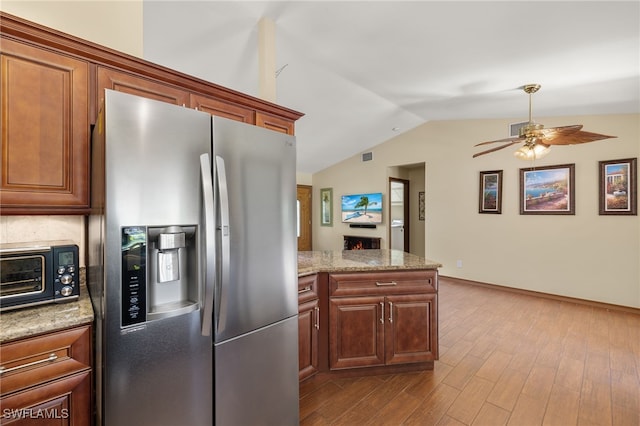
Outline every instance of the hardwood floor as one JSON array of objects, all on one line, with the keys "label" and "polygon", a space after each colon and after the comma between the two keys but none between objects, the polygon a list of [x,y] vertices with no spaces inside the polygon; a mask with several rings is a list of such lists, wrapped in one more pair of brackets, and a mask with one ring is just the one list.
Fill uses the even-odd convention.
[{"label": "hardwood floor", "polygon": [[439,296],[439,326],[440,358],[433,371],[392,375],[337,379],[313,378],[300,385],[300,425],[517,425],[598,425],[640,426],[640,315],[476,286],[440,278]]}]

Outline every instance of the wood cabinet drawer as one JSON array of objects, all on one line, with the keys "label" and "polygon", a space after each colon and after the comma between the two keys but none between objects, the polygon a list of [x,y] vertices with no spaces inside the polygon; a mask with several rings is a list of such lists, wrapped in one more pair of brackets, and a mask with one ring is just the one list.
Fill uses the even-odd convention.
[{"label": "wood cabinet drawer", "polygon": [[2,409],[2,416],[1,425],[7,424],[25,426],[29,425],[36,426],[59,425],[91,425],[91,371],[87,370],[82,372],[49,382],[27,390],[13,393],[0,399],[0,405]]},{"label": "wood cabinet drawer", "polygon": [[0,345],[0,365],[2,372],[0,379],[0,395],[6,395],[24,389],[35,386],[72,374],[91,368],[91,326],[84,326],[4,344]]},{"label": "wood cabinet drawer", "polygon": [[319,298],[318,297],[317,278],[317,273],[312,275],[303,276],[298,278],[298,302],[302,303]]},{"label": "wood cabinet drawer", "polygon": [[335,273],[329,275],[329,290],[330,296],[343,296],[366,295],[431,293],[437,291],[437,270],[415,270],[411,271],[394,271],[369,273],[365,272],[349,273]]}]

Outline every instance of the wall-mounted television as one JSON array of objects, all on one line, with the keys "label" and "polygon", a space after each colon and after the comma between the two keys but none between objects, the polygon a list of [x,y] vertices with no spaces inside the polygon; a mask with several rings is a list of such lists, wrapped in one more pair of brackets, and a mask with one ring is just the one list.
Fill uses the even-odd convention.
[{"label": "wall-mounted television", "polygon": [[365,224],[378,224],[382,223],[382,211],[383,207],[382,200],[382,193],[362,193],[360,194],[343,195],[341,205],[342,223]]}]

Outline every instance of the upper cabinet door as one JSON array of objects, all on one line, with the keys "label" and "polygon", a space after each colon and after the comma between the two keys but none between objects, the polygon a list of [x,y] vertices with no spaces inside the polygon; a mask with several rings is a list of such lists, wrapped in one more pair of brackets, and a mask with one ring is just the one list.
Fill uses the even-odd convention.
[{"label": "upper cabinet door", "polygon": [[98,67],[98,92],[97,97],[98,105],[101,105],[104,98],[104,89],[109,89],[177,105],[186,106],[189,104],[189,92],[176,87],[165,84],[159,81],[155,81],[124,72],[104,67]]},{"label": "upper cabinet door", "polygon": [[255,124],[255,117],[256,115],[254,110],[207,96],[196,94],[190,94],[190,107],[198,110],[203,111],[215,116],[218,116],[250,124]]},{"label": "upper cabinet door", "polygon": [[1,129],[2,145],[0,196],[0,205],[3,214],[46,213],[82,214],[88,212],[89,202],[88,176],[89,165],[88,62],[2,38],[1,43]]},{"label": "upper cabinet door", "polygon": [[272,130],[287,134],[294,135],[294,122],[286,119],[268,114],[263,113],[258,111],[256,114],[256,125],[262,127]]}]

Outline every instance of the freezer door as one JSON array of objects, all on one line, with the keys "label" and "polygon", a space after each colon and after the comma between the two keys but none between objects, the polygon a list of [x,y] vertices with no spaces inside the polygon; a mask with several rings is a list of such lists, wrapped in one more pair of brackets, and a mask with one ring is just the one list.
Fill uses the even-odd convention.
[{"label": "freezer door", "polygon": [[[103,275],[103,298],[97,301],[97,344],[98,421],[106,425],[198,425],[211,424],[213,417],[213,344],[210,336],[202,336],[200,303],[203,296],[201,273],[204,257],[198,249],[202,245],[200,156],[211,152],[211,120],[209,114],[123,93],[107,90],[105,95],[104,120],[97,123],[95,131],[103,136],[95,138],[94,150],[104,152],[104,236],[90,231],[90,252],[97,251],[96,246],[104,249],[104,259],[92,257],[90,269],[100,270]],[[127,274],[123,264],[123,231],[138,226],[141,232],[167,227],[167,232],[173,229],[169,225],[176,225],[190,232],[185,245],[197,247],[187,255],[187,263],[171,265],[172,272],[161,279],[153,280],[149,277],[162,275],[156,268],[137,275]],[[167,295],[195,302],[190,312],[169,317],[156,315],[152,308],[155,293],[160,306],[166,305],[161,299]],[[158,236],[156,252],[167,249],[167,253],[183,245],[181,234]],[[157,281],[157,293],[147,292],[148,300],[143,300],[144,292],[124,297],[129,288],[145,288],[145,283]],[[130,310],[137,314],[135,323],[122,320]],[[140,269],[140,264],[131,263],[131,269]],[[177,277],[179,271],[180,280],[168,281]],[[170,289],[182,291],[168,293]]]},{"label": "freezer door", "polygon": [[296,316],[240,337],[215,345],[215,425],[276,425],[280,426],[299,425],[299,397],[297,339],[298,321]]},{"label": "freezer door", "polygon": [[297,261],[295,161],[295,140],[292,136],[221,118],[213,117],[213,146],[215,191],[217,208],[217,272],[214,317],[215,341],[219,342],[236,337],[297,314]]}]

